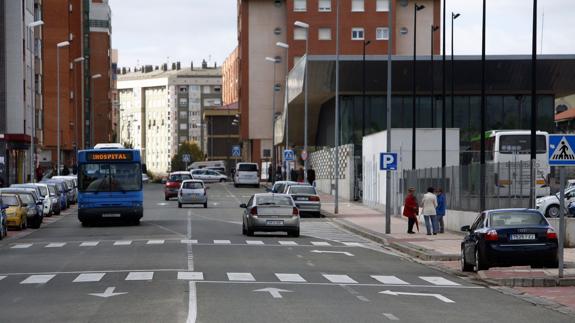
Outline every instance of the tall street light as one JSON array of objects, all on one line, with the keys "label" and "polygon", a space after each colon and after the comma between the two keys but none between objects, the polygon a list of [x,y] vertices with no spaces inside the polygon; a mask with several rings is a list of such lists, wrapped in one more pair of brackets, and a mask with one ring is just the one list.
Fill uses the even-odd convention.
[{"label": "tall street light", "polygon": [[435,123],[435,108],[434,79],[435,81],[434,74],[434,32],[438,30],[440,26],[437,26],[431,25],[431,38],[430,55],[431,67],[430,65],[431,71],[431,112],[432,110],[431,126],[434,127]]},{"label": "tall street light", "polygon": [[485,210],[486,205],[485,200],[486,196],[485,159],[485,150],[486,146],[485,139],[485,134],[486,128],[485,124],[486,100],[485,96],[486,92],[486,59],[485,55],[486,49],[486,0],[483,0],[482,9],[482,43],[481,66],[481,95],[480,118],[480,195],[480,211]]},{"label": "tall street light", "polygon": [[530,196],[530,207],[534,208],[536,195],[535,186],[535,174],[534,170],[536,161],[537,145],[536,141],[537,105],[537,52],[537,0],[533,0],[532,46],[531,73],[532,71],[531,80],[531,112],[530,155]]},{"label": "tall street light", "polygon": [[61,138],[60,131],[61,133],[60,126],[60,56],[59,54],[60,48],[68,47],[71,44],[68,40],[63,42],[57,43],[56,47],[57,51],[57,109],[57,175],[60,176],[61,151],[60,136]]},{"label": "tall street light", "polygon": [[[289,120],[288,97],[288,90],[289,68],[289,45],[285,43],[281,42],[276,42],[276,46],[285,49],[285,74],[284,97],[284,108],[286,109],[285,114],[285,144],[286,150],[289,146]],[[288,168],[289,162],[285,162],[284,169],[286,173],[286,178],[289,182],[291,176],[290,172]]]},{"label": "tall street light", "polygon": [[363,43],[363,49],[362,70],[362,137],[365,137],[366,133],[365,125],[366,103],[366,47],[372,42],[369,40],[364,40]]},{"label": "tall street light", "polygon": [[454,66],[454,22],[460,15],[461,14],[452,12],[451,17],[452,15],[451,22],[451,76],[451,126],[454,127],[454,120],[455,108],[454,101],[455,97],[454,90],[455,71]]},{"label": "tall street light", "polygon": [[94,134],[94,129],[93,122],[94,124],[95,104],[95,85],[94,87],[95,80],[102,77],[102,75],[98,73],[91,76],[91,85],[90,92],[92,96],[91,101],[90,99],[91,107],[91,108],[89,112],[89,116],[90,120],[89,125],[90,143],[90,147],[94,146],[95,141]]},{"label": "tall street light", "polygon": [[[299,21],[295,21],[294,24],[297,27],[304,29],[306,32],[305,44],[306,42],[305,50],[305,54],[304,89],[304,151],[307,155],[308,145],[308,90],[309,60],[308,58],[309,54],[308,42],[309,36],[309,24]],[[307,182],[308,162],[307,157],[304,161],[304,182]]]},{"label": "tall street light", "polygon": [[30,163],[30,178],[31,182],[35,182],[35,150],[34,146],[35,142],[35,120],[36,116],[35,111],[35,91],[36,93],[34,77],[35,64],[35,46],[33,40],[33,28],[41,26],[45,23],[41,19],[28,24],[27,26],[28,30],[28,41],[30,48],[30,53],[32,53],[30,56],[30,87],[31,109],[31,122],[32,130],[31,128]]},{"label": "tall street light", "polygon": [[[388,14],[388,36],[389,34],[387,45],[387,80],[386,109],[387,107],[386,116],[387,114],[386,123],[387,136],[386,140],[387,152],[389,153],[392,151],[391,146],[391,142],[392,126],[391,122],[392,114],[392,59],[393,29],[393,8],[390,4]],[[387,171],[386,174],[386,181],[385,212],[386,216],[385,223],[385,230],[386,234],[391,234],[391,202],[391,172]]]},{"label": "tall street light", "polygon": [[78,147],[77,125],[78,123],[78,115],[77,117],[78,111],[77,102],[78,96],[76,92],[77,88],[77,80],[76,73],[77,75],[76,66],[77,62],[78,64],[79,62],[82,67],[85,59],[84,57],[78,57],[73,60],[74,72],[73,76],[74,84],[74,146],[75,154],[77,153]]},{"label": "tall street light", "polygon": [[441,185],[445,191],[446,187],[446,12],[447,0],[443,0],[443,16],[442,27],[443,39],[442,46],[443,44],[442,53],[442,110],[441,117],[442,121],[441,150],[441,167],[442,171],[441,178],[442,178]]},{"label": "tall street light", "polygon": [[276,91],[277,93],[276,84],[276,68],[279,61],[278,59],[271,57],[265,57],[266,61],[272,62],[274,66],[273,67],[273,86],[272,91],[273,89],[272,98],[272,139],[271,162],[271,177],[270,182],[274,183],[275,177],[275,171],[277,160],[276,162],[275,141],[275,121]]},{"label": "tall street light", "polygon": [[416,37],[417,33],[417,12],[424,9],[426,7],[423,5],[419,5],[415,2],[414,9],[414,20],[413,43],[413,68],[412,101],[412,162],[412,169],[416,169],[416,121],[417,117],[416,104],[416,47],[417,41]]},{"label": "tall street light", "polygon": [[339,118],[339,65],[340,47],[339,43],[340,31],[340,18],[339,14],[340,10],[340,1],[336,0],[336,43],[335,76],[335,121],[334,130],[335,128],[334,138],[335,142],[334,146],[334,164],[333,175],[335,179],[335,195],[334,214],[338,214],[339,210],[339,145],[340,141]]}]

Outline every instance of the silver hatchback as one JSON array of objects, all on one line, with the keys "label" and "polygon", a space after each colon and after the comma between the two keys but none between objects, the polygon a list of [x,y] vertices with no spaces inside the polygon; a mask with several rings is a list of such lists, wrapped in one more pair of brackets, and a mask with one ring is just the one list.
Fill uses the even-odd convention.
[{"label": "silver hatchback", "polygon": [[262,193],[264,194],[256,194],[252,196],[247,204],[241,204],[240,207],[245,209],[242,219],[242,234],[249,236],[253,236],[255,231],[272,232],[283,231],[288,233],[289,236],[295,237],[299,237],[300,233],[300,222],[299,211],[294,202],[291,196],[284,194]]},{"label": "silver hatchback", "polygon": [[199,180],[184,180],[182,183],[178,192],[178,208],[182,208],[182,204],[203,204],[204,208],[207,208],[208,204],[207,189],[205,186],[203,181]]},{"label": "silver hatchback", "polygon": [[313,214],[317,216],[321,216],[321,203],[320,198],[316,190],[313,186],[305,184],[294,184],[296,185],[291,185],[286,189],[285,193],[291,195],[294,201],[300,212],[305,213],[309,213]]}]

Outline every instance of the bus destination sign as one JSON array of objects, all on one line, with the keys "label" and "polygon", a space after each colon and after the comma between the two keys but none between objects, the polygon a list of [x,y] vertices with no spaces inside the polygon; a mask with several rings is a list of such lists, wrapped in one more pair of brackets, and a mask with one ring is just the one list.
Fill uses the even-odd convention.
[{"label": "bus destination sign", "polygon": [[91,152],[87,154],[87,160],[92,161],[131,161],[133,160],[133,156],[131,152]]}]

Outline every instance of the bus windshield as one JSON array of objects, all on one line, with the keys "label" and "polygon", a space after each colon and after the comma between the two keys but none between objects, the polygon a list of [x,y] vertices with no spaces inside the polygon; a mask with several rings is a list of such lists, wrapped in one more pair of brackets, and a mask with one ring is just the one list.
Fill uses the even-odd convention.
[{"label": "bus windshield", "polygon": [[[506,154],[513,154],[530,153],[530,135],[501,135],[499,141],[499,153]],[[546,154],[546,137],[542,135],[537,135],[536,140],[536,146],[537,154]]]},{"label": "bus windshield", "polygon": [[141,176],[141,168],[139,163],[87,163],[80,165],[79,174],[79,190],[83,192],[92,192],[131,191],[138,191],[142,189]]}]

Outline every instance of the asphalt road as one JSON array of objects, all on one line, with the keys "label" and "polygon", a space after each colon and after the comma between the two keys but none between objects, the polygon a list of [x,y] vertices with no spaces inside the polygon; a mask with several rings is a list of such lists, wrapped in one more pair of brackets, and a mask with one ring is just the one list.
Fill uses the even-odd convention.
[{"label": "asphalt road", "polygon": [[302,219],[302,237],[290,238],[281,234],[261,234],[249,238],[241,234],[241,211],[237,206],[259,190],[251,188],[235,188],[229,184],[211,184],[208,209],[197,206],[178,209],[176,200],[164,202],[161,185],[147,184],[145,195],[145,216],[140,226],[126,226],[114,224],[85,228],[80,225],[73,210],[52,223],[30,233],[0,242],[0,322],[382,322],[393,321],[416,322],[569,322],[574,318],[447,274],[410,261],[335,226],[325,219]]}]

